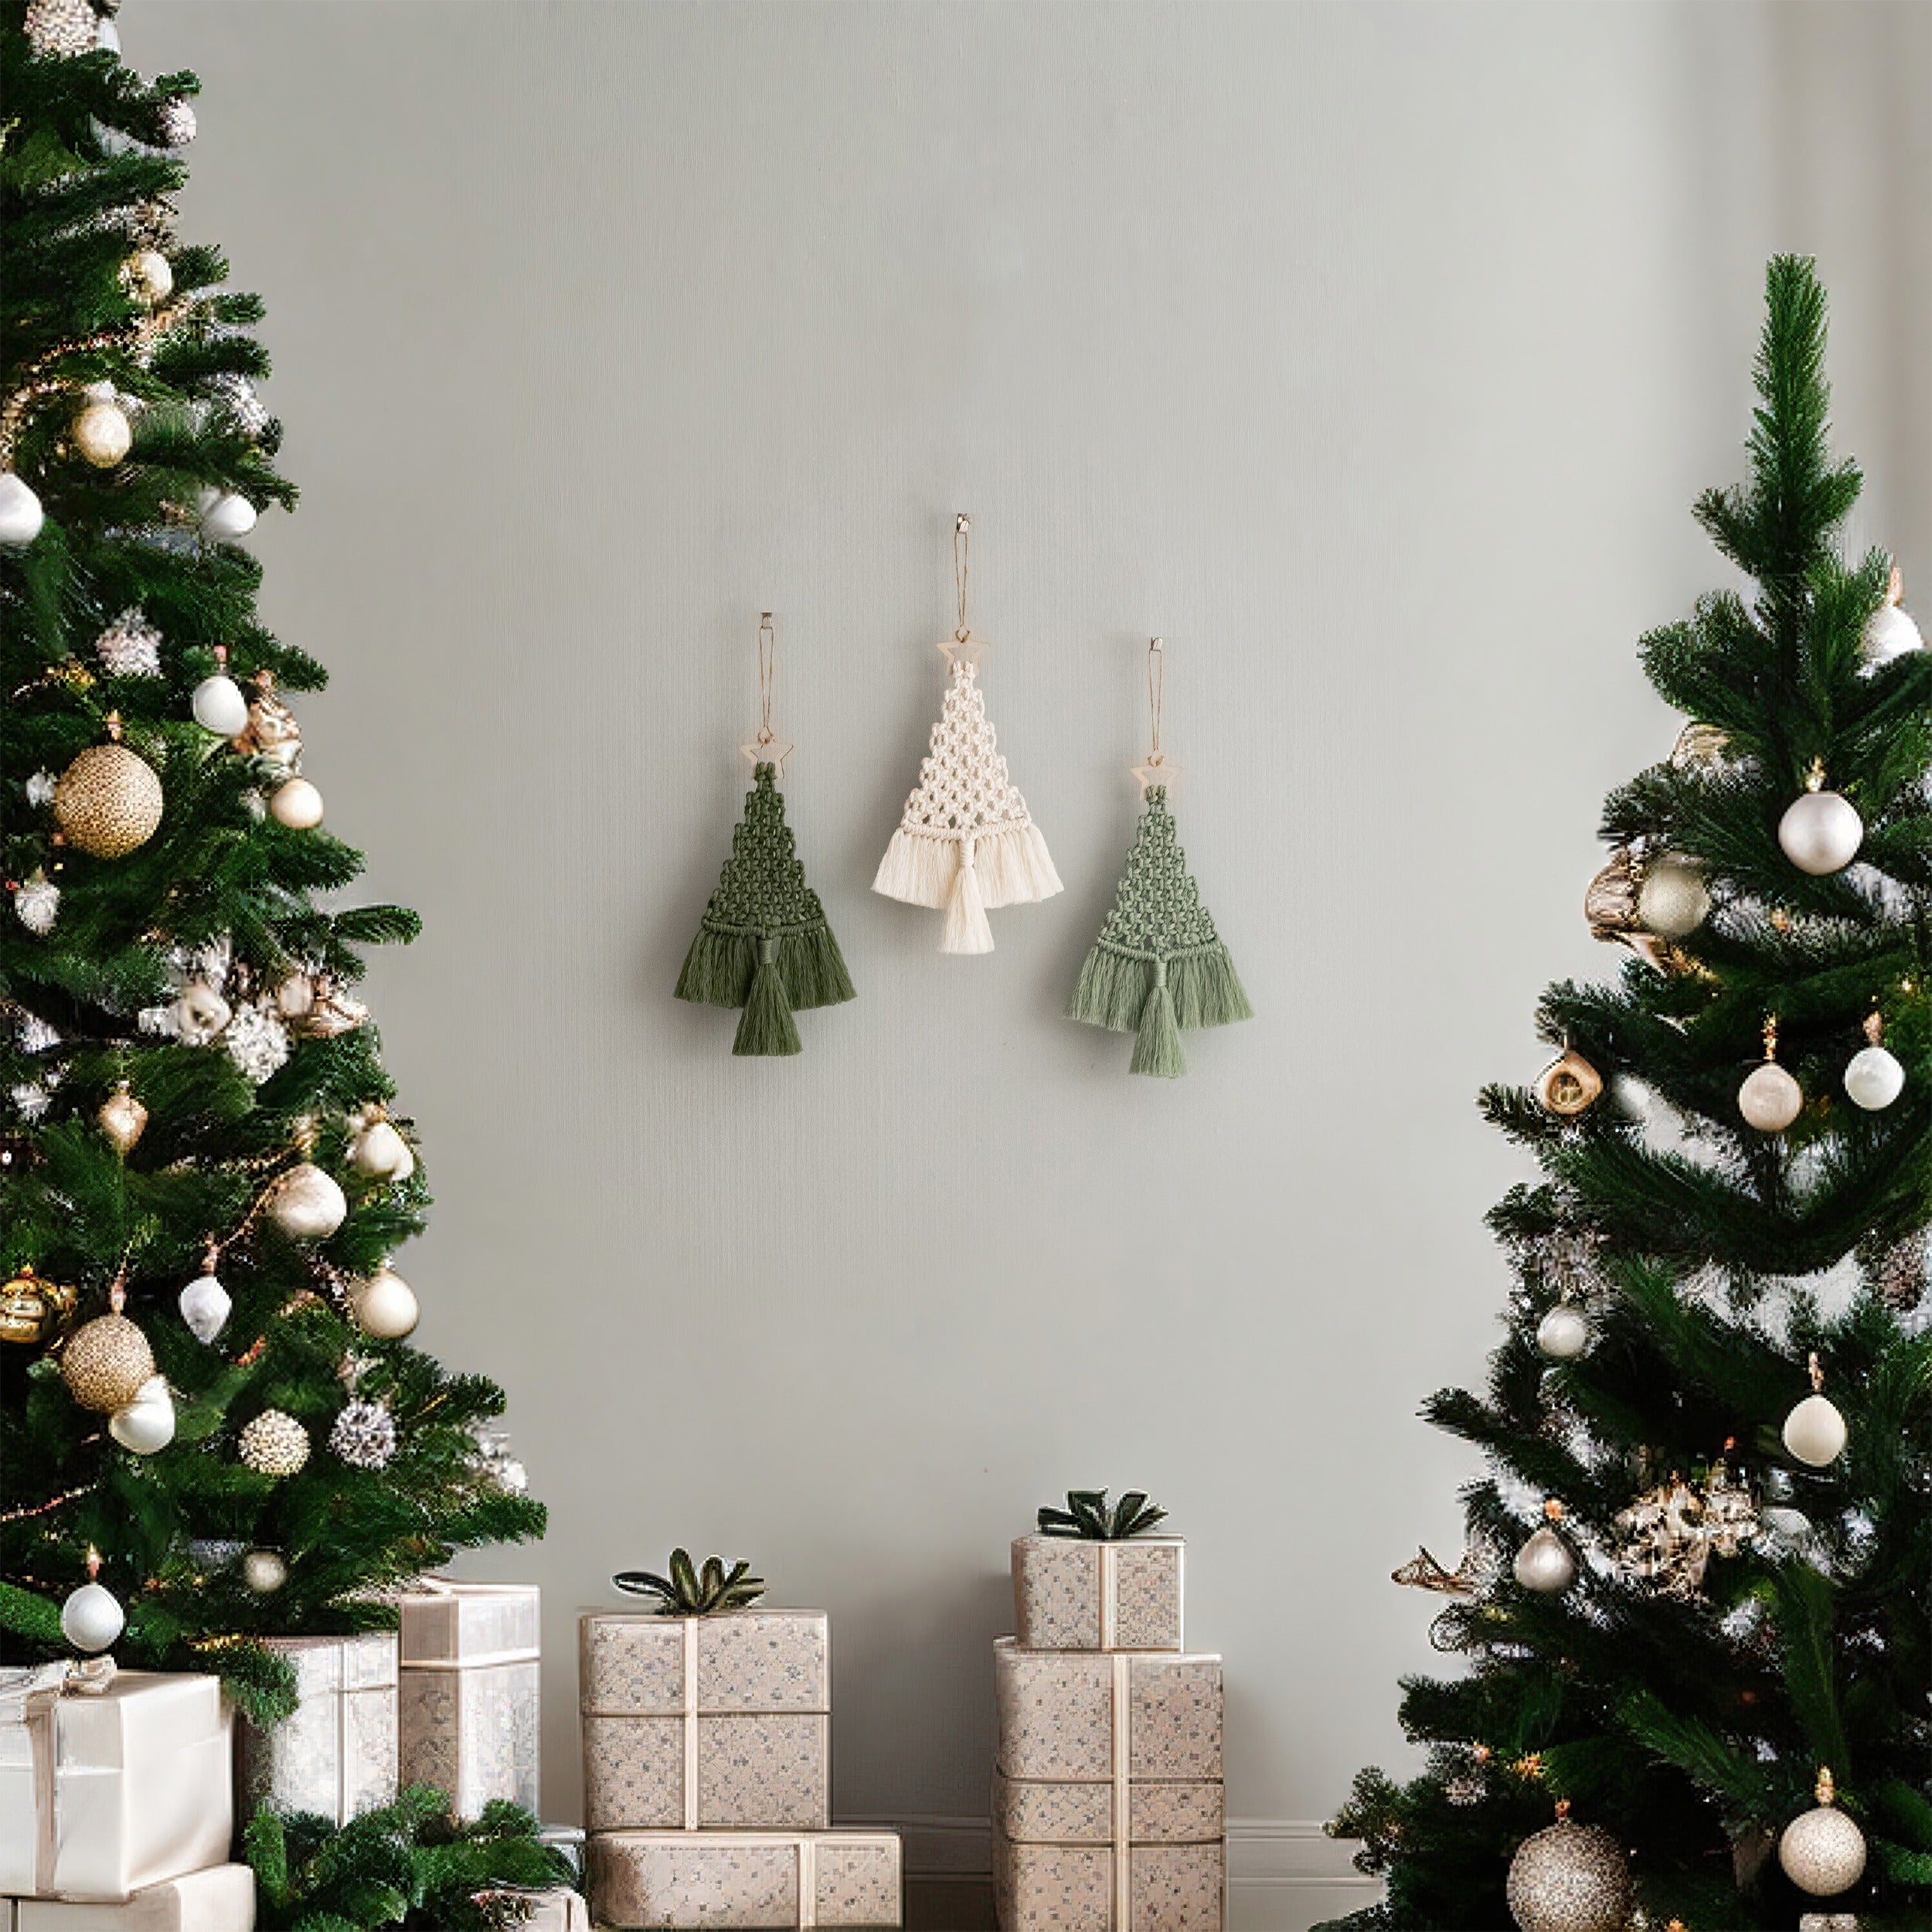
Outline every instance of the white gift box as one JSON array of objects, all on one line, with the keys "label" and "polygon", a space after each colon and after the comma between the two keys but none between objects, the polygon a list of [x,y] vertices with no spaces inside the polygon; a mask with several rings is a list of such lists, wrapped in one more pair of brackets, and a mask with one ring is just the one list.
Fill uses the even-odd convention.
[{"label": "white gift box", "polygon": [[429,1784],[447,1793],[458,1817],[474,1818],[492,1800],[508,1799],[533,1812],[538,1809],[540,1717],[540,1593],[536,1586],[457,1583],[430,1580],[399,1597],[399,1744],[401,1782]]},{"label": "white gift box", "polygon": [[281,1812],[317,1814],[340,1825],[363,1812],[393,1801],[398,1789],[398,1645],[393,1632],[376,1632],[337,1637],[261,1638],[265,1648],[289,1659],[297,1674],[298,1706],[291,1716],[266,1726],[242,1719],[236,1750],[236,1807],[245,1823],[264,1803]]},{"label": "white gift box", "polygon": [[111,1901],[227,1859],[233,1826],[230,1726],[217,1679],[211,1675],[125,1672],[85,1690],[63,1664],[0,1673],[0,1893]]},{"label": "white gift box", "polygon": [[[253,1932],[256,1896],[254,1875],[247,1866],[231,1863],[216,1866],[142,1889],[121,1903],[82,1903],[23,1899],[14,1902],[10,1932]],[[0,1927],[8,1927],[4,1901],[0,1901]]]},{"label": "white gift box", "polygon": [[900,1845],[896,1833],[876,1832],[774,1833],[743,1830],[594,1832],[587,1842],[590,1896],[596,1921],[618,1932],[661,1932],[673,1927],[729,1928],[896,1927],[901,1922]]}]

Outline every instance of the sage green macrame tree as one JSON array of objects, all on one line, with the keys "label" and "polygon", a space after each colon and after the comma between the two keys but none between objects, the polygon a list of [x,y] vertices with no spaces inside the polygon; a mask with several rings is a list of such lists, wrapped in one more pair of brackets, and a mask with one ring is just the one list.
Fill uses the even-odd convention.
[{"label": "sage green macrame tree", "polygon": [[1164,784],[1146,790],[1144,809],[1111,911],[1084,963],[1068,1012],[1076,1021],[1136,1035],[1130,1072],[1175,1078],[1186,1072],[1179,1032],[1250,1019],[1253,1011],[1185,863]]},{"label": "sage green macrame tree", "polygon": [[679,975],[675,996],[689,1002],[743,1009],[732,1051],[736,1056],[790,1056],[802,1050],[794,1012],[850,1001],[856,994],[817,894],[807,885],[771,763],[760,763],[718,886],[710,899]]}]

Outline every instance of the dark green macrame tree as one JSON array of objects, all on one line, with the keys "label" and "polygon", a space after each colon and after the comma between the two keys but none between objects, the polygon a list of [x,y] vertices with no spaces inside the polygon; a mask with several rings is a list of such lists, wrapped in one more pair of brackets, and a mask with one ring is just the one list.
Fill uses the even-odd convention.
[{"label": "dark green macrame tree", "polygon": [[802,1050],[794,1012],[852,1000],[856,994],[817,894],[807,885],[772,764],[760,763],[722,875],[684,961],[674,992],[679,999],[743,1011],[732,1049],[735,1056],[794,1056]]},{"label": "dark green macrame tree", "polygon": [[[504,1405],[498,1388],[358,1325],[354,1294],[422,1226],[430,1196],[406,1155],[367,1172],[351,1154],[364,1110],[393,1099],[374,1028],[351,993],[367,945],[406,940],[418,922],[401,907],[340,906],[361,857],[327,830],[283,825],[262,803],[287,774],[285,715],[264,706],[239,740],[195,721],[191,696],[220,670],[255,694],[318,689],[321,667],[264,629],[256,607],[260,569],[206,493],[291,507],[295,493],[274,464],[281,434],[250,386],[267,369],[257,298],[229,291],[222,255],[175,232],[192,75],[146,83],[93,39],[86,0],[40,0],[36,49],[17,0],[0,5],[0,464],[9,517],[36,499],[45,522],[0,547],[0,1651],[12,1662],[65,1653],[59,1613],[98,1549],[101,1581],[126,1608],[124,1664],[219,1671],[248,1709],[271,1717],[292,1702],[293,1675],[251,1636],[335,1632],[393,1623],[382,1592],[467,1547],[540,1535],[545,1515],[482,1450],[477,1430]],[[145,1338],[176,1417],[172,1441],[137,1454],[69,1392],[60,1359],[76,1327],[105,1313],[116,1294]],[[122,856],[94,856],[63,832],[53,781],[111,731],[159,780],[159,823]],[[297,1236],[267,1210],[281,1175],[311,1162],[341,1186],[345,1212],[332,1233]],[[270,1409],[301,1426],[308,1460],[293,1474],[249,1466],[242,1432]],[[104,396],[132,423],[131,448],[98,468],[76,447],[78,413]],[[177,1301],[211,1248],[230,1311],[204,1339]],[[118,1147],[100,1111],[124,1082],[146,1124]],[[247,1551],[278,1555],[287,1577],[269,1590]],[[33,1311],[72,1296],[36,1336]]]},{"label": "dark green macrame tree", "polygon": [[1177,1078],[1187,1070],[1179,1033],[1251,1018],[1252,1008],[1184,859],[1164,784],[1149,787],[1114,906],[1084,963],[1068,1009],[1069,1017],[1087,1024],[1136,1034],[1129,1071],[1159,1077]]},{"label": "dark green macrame tree", "polygon": [[[1539,1029],[1606,1083],[1593,1104],[1587,1086],[1486,1090],[1484,1111],[1541,1165],[1490,1216],[1517,1274],[1485,1393],[1444,1390],[1424,1413],[1484,1452],[1488,1470],[1464,1491],[1472,1559],[1452,1577],[1423,1560],[1401,1575],[1447,1591],[1432,1634],[1463,1673],[1406,1682],[1400,1717],[1427,1761],[1407,1784],[1366,1771],[1333,1829],[1365,1842],[1359,1863],[1388,1880],[1387,1903],[1343,1922],[1356,1929],[1506,1927],[1505,1876],[1519,1845],[1550,1823],[1555,1800],[1628,1849],[1644,1923],[1706,1932],[1773,1932],[1812,1910],[1853,1913],[1865,1931],[1932,1924],[1932,1349],[1926,1304],[1926,1236],[1932,1213],[1932,654],[1866,650],[1886,596],[1889,559],[1843,560],[1837,537],[1861,480],[1828,451],[1824,297],[1809,262],[1772,263],[1747,486],[1702,497],[1698,519],[1753,590],[1716,592],[1642,645],[1651,682],[1700,729],[1607,801],[1603,832],[1622,849],[1605,878],[1692,862],[1709,898],[1642,929],[1651,898],[1634,894],[1624,933],[1641,951],[1614,986],[1553,985],[1542,1000]],[[1781,1869],[1781,1839],[1826,1766],[1870,1849],[1863,1882],[1829,1901],[1801,1893]],[[1786,856],[1779,826],[1819,763],[1864,824],[1856,865],[1817,875]],[[1740,1086],[1761,1062],[1766,1020],[1804,1104],[1784,1131],[1760,1131],[1740,1114]],[[1815,1467],[1787,1444],[1786,1417],[1810,1392],[1812,1355],[1849,1430],[1843,1452]],[[1890,1105],[1852,1104],[1845,1077],[1876,1012],[1905,1083]],[[1578,1568],[1568,1588],[1526,1587],[1513,1561],[1549,1502]]]}]

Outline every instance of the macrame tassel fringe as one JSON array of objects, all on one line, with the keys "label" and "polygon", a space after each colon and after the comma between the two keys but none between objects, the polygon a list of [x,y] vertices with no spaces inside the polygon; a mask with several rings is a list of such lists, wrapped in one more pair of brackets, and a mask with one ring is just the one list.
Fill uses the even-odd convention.
[{"label": "macrame tassel fringe", "polygon": [[777,947],[773,964],[781,979],[790,1010],[795,1012],[839,1003],[855,998],[855,992],[833,932],[827,926],[788,931],[767,942],[753,934],[722,930],[702,925],[688,953],[674,992],[679,999],[732,1009],[747,1006],[760,965],[762,946],[770,942]]},{"label": "macrame tassel fringe", "polygon": [[[1148,1035],[1166,1026],[1184,1031],[1223,1025],[1253,1017],[1251,1007],[1224,944],[1180,953],[1162,963],[1103,943],[1094,945],[1085,960],[1068,1011],[1069,1017],[1083,1022],[1138,1036],[1133,1072],[1161,1071],[1141,1062],[1155,1050]],[[1170,1078],[1185,1070],[1176,1037]],[[1163,1023],[1159,1016],[1163,1008],[1169,1017]]]},{"label": "macrame tassel fringe", "polygon": [[959,842],[959,861],[947,900],[940,949],[944,953],[964,954],[983,954],[994,951],[994,940],[987,918],[976,859],[975,841],[970,838]]},{"label": "macrame tassel fringe", "polygon": [[[972,837],[981,909],[1037,902],[1064,889],[1041,832],[1030,822]],[[953,901],[966,835],[910,831],[903,827],[895,831],[873,881],[873,890],[894,899],[935,909],[948,907]]]},{"label": "macrame tassel fringe", "polygon": [[757,941],[757,957],[733,1047],[734,1056],[774,1056],[795,1055],[801,1051],[801,1043],[777,961],[780,942],[774,938]]},{"label": "macrame tassel fringe", "polygon": [[1165,1078],[1178,1078],[1187,1070],[1174,1005],[1170,995],[1165,961],[1154,961],[1152,988],[1143,1002],[1129,1072]]}]

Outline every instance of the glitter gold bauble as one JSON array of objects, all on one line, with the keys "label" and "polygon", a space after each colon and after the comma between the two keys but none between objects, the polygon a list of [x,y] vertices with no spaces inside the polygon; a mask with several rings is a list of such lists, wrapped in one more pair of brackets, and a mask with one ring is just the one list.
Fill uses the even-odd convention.
[{"label": "glitter gold bauble", "polygon": [[126,414],[114,402],[104,400],[92,402],[74,417],[70,432],[75,447],[87,461],[97,468],[113,468],[125,458],[131,447],[132,429]]},{"label": "glitter gold bauble", "polygon": [[61,832],[72,845],[94,858],[119,858],[141,847],[152,836],[162,819],[163,796],[160,781],[152,768],[135,753],[117,743],[83,750],[68,766],[56,784],[53,809]]},{"label": "glitter gold bauble", "polygon": [[1615,1837],[1600,1827],[1578,1825],[1565,1818],[1523,1842],[1512,1862],[1507,1881],[1507,1903],[1520,1932],[1624,1932],[1634,1901],[1628,1861]]},{"label": "glitter gold bauble", "polygon": [[62,1375],[75,1401],[90,1410],[110,1414],[134,1402],[157,1370],[150,1345],[141,1327],[123,1315],[109,1313],[85,1323],[68,1338],[60,1356]]},{"label": "glitter gold bauble", "polygon": [[51,1341],[78,1298],[75,1288],[43,1280],[29,1267],[25,1267],[0,1287],[0,1341],[39,1346]]}]

